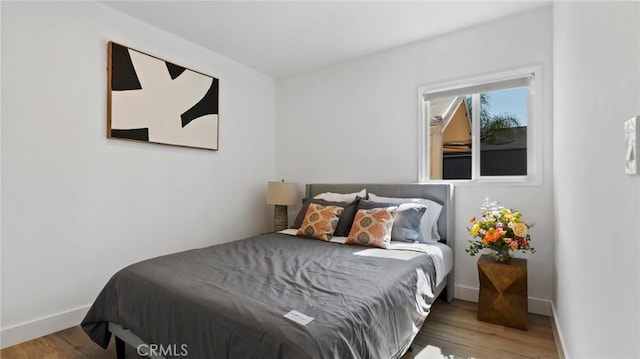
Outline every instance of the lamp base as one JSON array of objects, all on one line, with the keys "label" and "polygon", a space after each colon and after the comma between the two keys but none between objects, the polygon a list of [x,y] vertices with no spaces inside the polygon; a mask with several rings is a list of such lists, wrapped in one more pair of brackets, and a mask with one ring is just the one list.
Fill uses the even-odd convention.
[{"label": "lamp base", "polygon": [[288,221],[287,206],[285,205],[275,205],[274,210],[274,231],[277,232],[288,228]]}]

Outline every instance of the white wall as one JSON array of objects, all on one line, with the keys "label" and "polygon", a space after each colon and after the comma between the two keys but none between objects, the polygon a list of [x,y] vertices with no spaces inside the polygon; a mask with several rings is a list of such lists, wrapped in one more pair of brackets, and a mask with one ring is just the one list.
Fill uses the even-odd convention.
[{"label": "white wall", "polygon": [[640,316],[639,312],[640,234],[639,176],[624,175],[624,121],[640,113],[640,12],[638,2],[561,2],[554,4],[554,175],[556,238],[554,301],[556,321],[560,330],[566,355],[570,358],[640,358]]},{"label": "white wall", "polygon": [[[2,179],[2,308],[2,347],[77,324],[110,276],[125,265],[149,257],[241,238],[269,229],[269,208],[265,203],[266,182],[275,176],[275,82],[272,78],[94,2],[12,3],[2,1]],[[107,43],[109,39],[220,78],[220,148],[218,152],[106,139]]]},{"label": "white wall", "polygon": [[479,207],[486,196],[500,201],[506,206],[522,210],[526,219],[537,223],[532,234],[537,253],[533,255],[517,255],[529,258],[529,283],[530,311],[549,314],[553,257],[552,152],[552,12],[549,6],[522,15],[415,43],[278,81],[277,104],[277,176],[300,183],[319,182],[416,182],[418,172],[418,114],[417,87],[538,65],[542,66],[542,77],[536,80],[541,90],[543,108],[539,118],[543,126],[543,185],[529,186],[478,184],[455,187],[455,210],[455,262],[456,297],[477,301],[478,279],[476,265],[477,257],[471,257],[464,252],[470,238],[466,230],[469,218],[479,213]]}]

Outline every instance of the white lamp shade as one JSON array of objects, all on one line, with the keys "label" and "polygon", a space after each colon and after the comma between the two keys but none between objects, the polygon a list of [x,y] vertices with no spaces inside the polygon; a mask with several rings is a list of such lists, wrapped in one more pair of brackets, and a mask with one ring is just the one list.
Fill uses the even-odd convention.
[{"label": "white lamp shade", "polygon": [[268,204],[279,205],[291,205],[295,204],[298,198],[298,189],[296,183],[278,182],[268,182],[267,201]]}]

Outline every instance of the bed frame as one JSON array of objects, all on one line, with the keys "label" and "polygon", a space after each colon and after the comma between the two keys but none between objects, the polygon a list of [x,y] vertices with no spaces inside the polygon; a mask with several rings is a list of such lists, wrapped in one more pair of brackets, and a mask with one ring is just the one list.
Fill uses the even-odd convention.
[{"label": "bed frame", "polygon": [[[453,210],[453,186],[449,184],[360,184],[352,183],[350,184],[306,184],[306,196],[311,197],[324,192],[347,193],[357,192],[365,188],[368,193],[374,193],[379,196],[405,198],[422,198],[432,200],[444,206],[438,222],[438,231],[441,238],[441,242],[446,243],[454,251]],[[454,298],[454,267],[446,278],[436,289],[436,296],[440,295],[446,287],[446,298],[447,302],[452,302]]]},{"label": "bed frame", "polygon": [[[306,197],[313,196],[325,192],[348,193],[357,192],[364,188],[377,195],[388,197],[411,198],[423,198],[432,200],[445,206],[438,221],[438,229],[442,242],[446,243],[452,250],[454,249],[453,240],[453,186],[446,184],[353,184],[306,184]],[[117,359],[125,359],[125,343],[133,347],[147,344],[132,332],[115,323],[109,322],[109,331],[113,334],[115,339]],[[446,301],[451,302],[454,297],[454,277],[452,269],[445,280],[436,288],[436,297],[446,289]],[[164,359],[163,357],[155,355],[148,355],[154,359]]]}]

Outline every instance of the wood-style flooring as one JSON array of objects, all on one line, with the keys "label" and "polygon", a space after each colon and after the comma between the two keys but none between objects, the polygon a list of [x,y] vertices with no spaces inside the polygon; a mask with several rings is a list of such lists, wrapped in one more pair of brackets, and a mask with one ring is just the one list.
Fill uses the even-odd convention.
[{"label": "wood-style flooring", "polygon": [[[425,325],[414,341],[412,352],[406,354],[402,359],[483,358],[559,358],[549,317],[529,314],[528,332],[477,321],[477,304],[459,300],[449,303],[439,300],[434,305]],[[102,349],[90,340],[80,327],[77,326],[4,349],[0,351],[0,359],[74,359],[87,358],[94,359],[115,359],[115,347],[113,340],[107,350]],[[127,358],[139,358],[134,348],[127,346]]]},{"label": "wood-style flooring", "polygon": [[412,352],[405,355],[402,359],[461,358],[559,358],[550,318],[546,316],[532,314],[528,315],[528,331],[495,325],[477,320],[477,303],[455,300],[451,304],[439,299],[434,305],[422,329],[414,341]]}]

